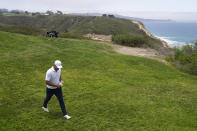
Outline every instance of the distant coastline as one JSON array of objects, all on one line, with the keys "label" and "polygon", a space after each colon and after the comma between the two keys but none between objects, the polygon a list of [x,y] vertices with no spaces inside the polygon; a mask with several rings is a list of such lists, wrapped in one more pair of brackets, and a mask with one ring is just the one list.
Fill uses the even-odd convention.
[{"label": "distant coastline", "polygon": [[196,41],[197,39],[197,29],[196,31],[197,26],[197,22],[178,22],[174,21],[168,22],[162,21],[164,22],[157,21],[153,21],[147,22],[143,21],[143,23],[145,26],[147,31],[149,32],[156,37],[166,42],[167,42],[170,47],[178,47],[186,44],[190,44]]}]

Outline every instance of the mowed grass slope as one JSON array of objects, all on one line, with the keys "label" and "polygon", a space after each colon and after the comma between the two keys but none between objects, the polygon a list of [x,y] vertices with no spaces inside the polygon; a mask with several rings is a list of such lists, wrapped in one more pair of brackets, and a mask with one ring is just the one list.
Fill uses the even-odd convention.
[{"label": "mowed grass slope", "polygon": [[[174,130],[197,131],[197,77],[182,73],[171,67],[155,61],[143,58],[121,55],[114,52],[110,47],[105,44],[86,40],[59,39],[55,39],[40,37],[27,36],[12,33],[0,32],[0,88],[0,131],[15,130],[32,130],[36,131],[41,130],[48,130],[52,131],[57,130],[80,130],[84,131],[89,130],[123,130],[121,131],[130,130]],[[45,95],[45,72],[51,67],[54,60],[59,59],[63,62],[62,77],[65,83],[63,89],[64,98],[68,113],[72,116],[72,120],[65,120],[62,115],[59,104],[55,96],[51,100],[48,106],[50,113],[43,112],[41,108]]]}]

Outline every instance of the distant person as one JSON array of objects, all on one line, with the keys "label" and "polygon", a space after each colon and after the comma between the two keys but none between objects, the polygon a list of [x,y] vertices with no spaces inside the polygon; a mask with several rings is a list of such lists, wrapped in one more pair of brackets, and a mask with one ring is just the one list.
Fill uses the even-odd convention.
[{"label": "distant person", "polygon": [[59,102],[64,118],[68,119],[72,118],[67,114],[66,109],[63,98],[62,92],[62,88],[63,82],[61,78],[61,71],[62,65],[60,60],[56,60],[54,63],[54,64],[46,73],[46,77],[45,79],[47,88],[46,86],[46,97],[44,101],[44,103],[42,109],[47,112],[49,112],[48,107],[47,109],[47,105],[52,96],[55,94]]}]

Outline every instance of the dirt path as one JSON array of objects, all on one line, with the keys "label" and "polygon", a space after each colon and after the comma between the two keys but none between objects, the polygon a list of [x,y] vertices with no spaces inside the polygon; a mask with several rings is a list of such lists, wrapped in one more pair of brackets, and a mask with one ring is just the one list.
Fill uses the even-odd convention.
[{"label": "dirt path", "polygon": [[161,62],[166,63],[165,59],[164,59],[165,57],[159,54],[159,52],[153,49],[149,48],[140,48],[128,47],[119,45],[111,44],[110,44],[114,49],[117,52],[121,54],[128,55],[143,57],[156,60]]},{"label": "dirt path", "polygon": [[[91,39],[106,43],[107,43],[111,46],[112,46],[115,51],[121,54],[128,55],[143,57],[156,60],[161,62],[166,63],[165,59],[163,58],[166,58],[157,51],[153,49],[149,48],[137,48],[124,46],[118,45],[112,43],[111,38],[113,36],[109,35],[104,35],[90,34],[86,34],[85,37],[91,38]],[[140,27],[138,28],[143,29],[146,31],[141,24],[138,23]],[[148,35],[152,35],[148,32],[146,32],[150,34]]]}]

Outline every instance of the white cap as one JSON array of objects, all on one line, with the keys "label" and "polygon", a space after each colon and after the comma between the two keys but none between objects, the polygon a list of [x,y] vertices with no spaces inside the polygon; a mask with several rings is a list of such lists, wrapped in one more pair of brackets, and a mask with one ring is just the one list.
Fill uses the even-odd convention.
[{"label": "white cap", "polygon": [[57,68],[62,68],[62,64],[60,60],[56,60],[54,63],[54,66],[55,64]]}]

